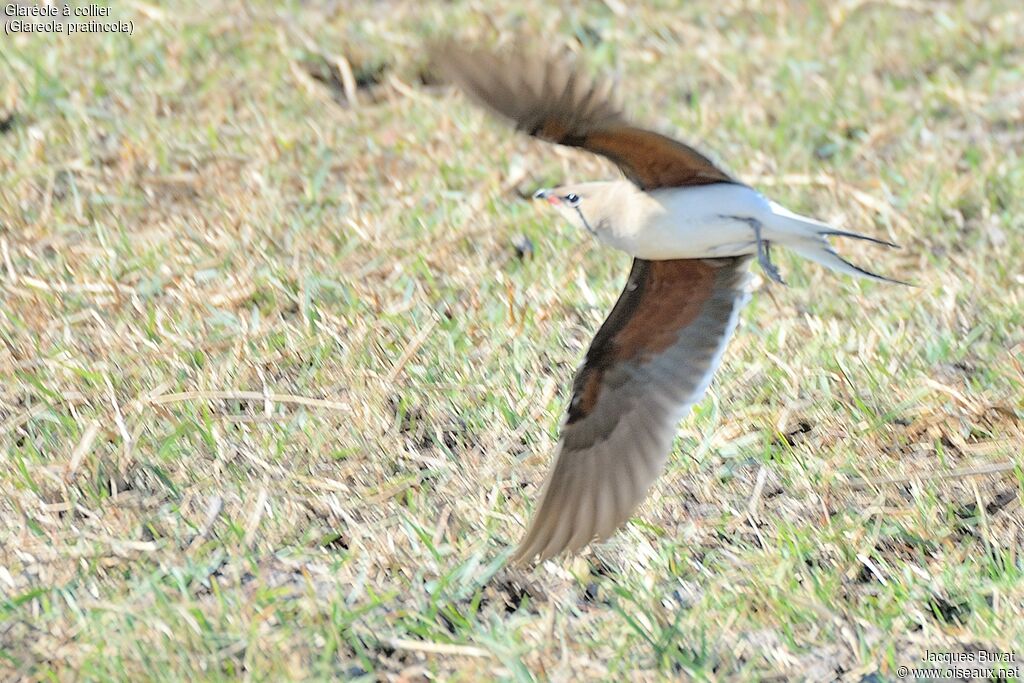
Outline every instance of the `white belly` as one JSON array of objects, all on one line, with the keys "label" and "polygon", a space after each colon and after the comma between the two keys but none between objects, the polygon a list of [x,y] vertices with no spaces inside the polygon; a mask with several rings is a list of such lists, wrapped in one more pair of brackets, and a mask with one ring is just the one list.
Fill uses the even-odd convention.
[{"label": "white belly", "polygon": [[637,257],[654,260],[731,256],[754,253],[756,249],[753,226],[741,218],[763,219],[772,213],[768,201],[759,193],[747,186],[723,183],[704,186],[657,190],[648,194],[649,200],[628,220],[630,224],[601,236],[606,242]]}]

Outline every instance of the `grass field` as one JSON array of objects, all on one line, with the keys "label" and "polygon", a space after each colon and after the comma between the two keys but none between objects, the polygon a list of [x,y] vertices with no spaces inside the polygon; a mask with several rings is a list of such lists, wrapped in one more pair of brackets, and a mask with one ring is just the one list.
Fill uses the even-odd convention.
[{"label": "grass field", "polygon": [[[286,5],[217,1],[174,4],[114,3],[112,17],[133,20],[133,35],[0,36],[0,611],[0,680],[536,679],[893,681],[932,652],[1001,651],[1024,660],[1024,115],[1024,11],[1015,0],[849,2],[585,2],[291,2]],[[845,256],[915,288],[859,282],[777,252],[789,288],[758,282],[716,382],[680,430],[668,471],[628,527],[602,546],[528,570],[504,565],[521,535],[555,442],[572,372],[624,281],[630,262],[523,196],[557,182],[616,177],[610,164],[513,134],[425,71],[423,41],[450,32],[492,45],[524,32],[571,46],[592,69],[617,72],[636,119],[701,145],[733,172],[795,210],[902,244],[898,251],[844,242]]]}]

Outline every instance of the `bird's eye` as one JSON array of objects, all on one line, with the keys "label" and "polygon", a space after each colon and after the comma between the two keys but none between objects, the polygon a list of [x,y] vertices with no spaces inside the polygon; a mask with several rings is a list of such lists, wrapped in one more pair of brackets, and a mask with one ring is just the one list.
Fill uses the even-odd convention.
[{"label": "bird's eye", "polygon": [[578,195],[574,193],[569,194],[565,195],[564,199],[572,205],[575,205],[579,203],[580,199]]}]

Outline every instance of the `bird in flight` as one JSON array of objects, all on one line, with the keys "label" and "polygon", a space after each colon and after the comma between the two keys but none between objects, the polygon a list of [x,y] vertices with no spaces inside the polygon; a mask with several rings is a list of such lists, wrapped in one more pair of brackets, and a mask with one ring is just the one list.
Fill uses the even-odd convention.
[{"label": "bird in flight", "polygon": [[575,551],[595,540],[605,540],[628,520],[664,467],[680,421],[707,390],[746,301],[749,265],[755,257],[768,278],[783,283],[768,249],[776,243],[836,271],[874,280],[896,282],[846,262],[831,248],[829,237],[848,237],[895,247],[886,241],[838,229],[786,209],[725,172],[689,145],[628,122],[611,80],[588,76],[570,56],[520,48],[501,53],[447,43],[432,47],[432,61],[446,79],[457,84],[481,104],[533,137],[602,155],[616,164],[629,181],[587,182],[537,191],[535,197],[549,202],[604,243],[633,255],[633,264],[622,293],[592,341],[576,373],[555,456],[525,536],[512,557],[513,562],[542,561],[564,551]]}]

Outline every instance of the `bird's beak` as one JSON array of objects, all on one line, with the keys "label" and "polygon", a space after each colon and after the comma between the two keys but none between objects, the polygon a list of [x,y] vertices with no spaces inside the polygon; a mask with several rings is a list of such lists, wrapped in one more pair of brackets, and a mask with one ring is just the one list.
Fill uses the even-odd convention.
[{"label": "bird's beak", "polygon": [[552,193],[552,191],[548,189],[540,189],[534,193],[533,198],[536,199],[546,199],[550,204],[554,204],[558,202],[558,197]]}]

